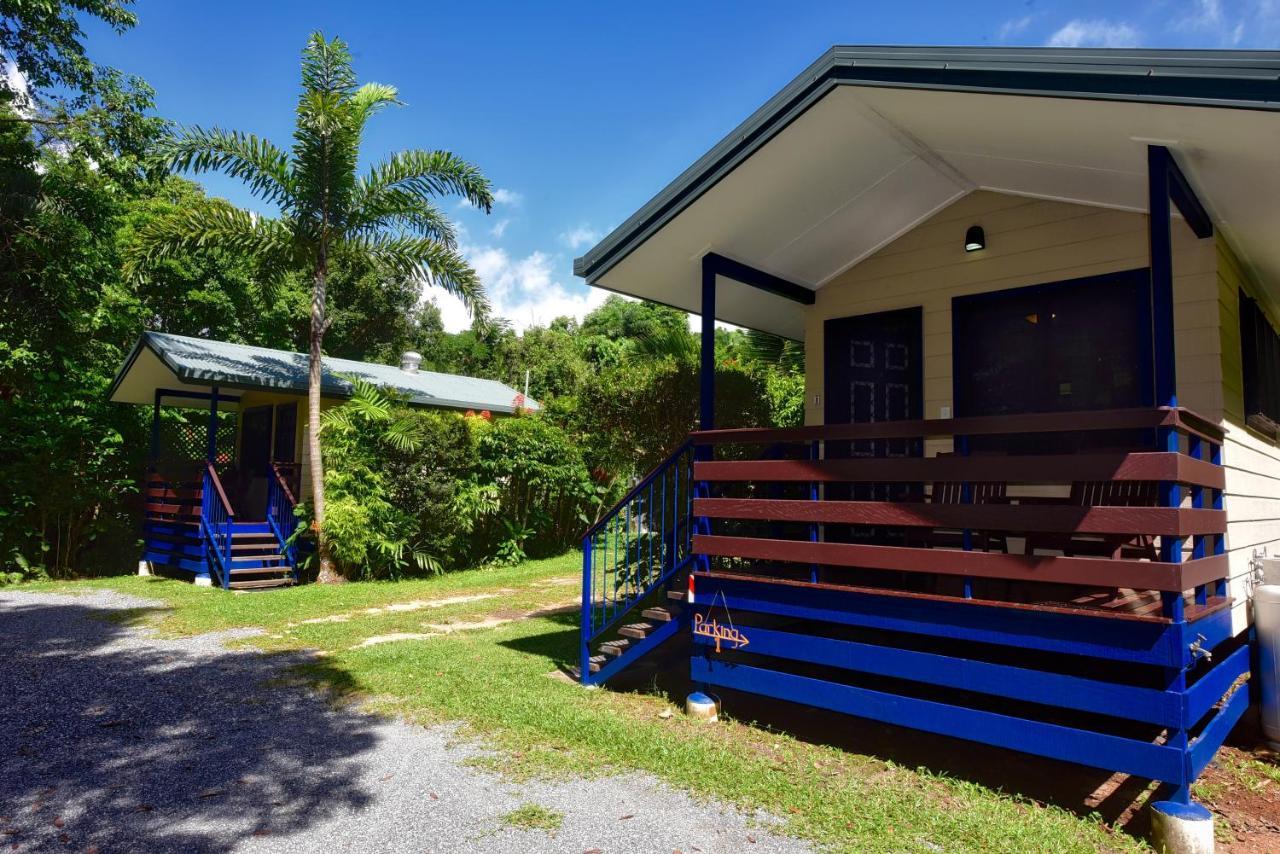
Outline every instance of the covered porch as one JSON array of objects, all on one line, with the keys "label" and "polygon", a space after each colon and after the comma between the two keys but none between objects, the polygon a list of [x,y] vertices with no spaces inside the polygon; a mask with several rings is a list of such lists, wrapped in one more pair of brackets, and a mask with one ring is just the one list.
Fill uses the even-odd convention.
[{"label": "covered porch", "polygon": [[[577,263],[590,283],[697,312],[702,318],[701,428],[584,538],[582,681],[602,682],[679,631],[695,643],[690,674],[705,689],[755,693],[1163,781],[1179,803],[1248,704],[1247,554],[1229,551],[1232,444],[1253,442],[1228,370],[1238,362],[1237,290],[1271,303],[1280,291],[1280,252],[1264,233],[1280,224],[1280,205],[1262,201],[1251,181],[1280,191],[1277,153],[1255,141],[1274,132],[1278,56],[1146,52],[835,48]],[[806,343],[806,427],[725,429],[714,423],[714,325],[720,320]]]}]

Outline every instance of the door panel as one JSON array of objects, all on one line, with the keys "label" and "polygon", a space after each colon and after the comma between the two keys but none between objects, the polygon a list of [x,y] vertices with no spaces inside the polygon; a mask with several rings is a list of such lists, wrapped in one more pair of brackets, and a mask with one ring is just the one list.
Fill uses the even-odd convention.
[{"label": "door panel", "polygon": [[[918,419],[923,418],[922,309],[912,308],[831,320],[825,323],[824,369],[825,419],[826,424],[861,423]],[[826,443],[827,458],[862,457],[903,457],[922,456],[924,443],[919,438]],[[825,493],[830,500],[871,500],[890,501],[919,500],[923,488],[917,483],[873,483],[869,484],[828,484]],[[827,541],[898,542],[900,533],[852,526],[826,526]]]},{"label": "door panel", "polygon": [[241,421],[241,450],[238,483],[234,489],[238,496],[235,508],[237,514],[241,519],[254,520],[265,518],[266,498],[266,480],[270,459],[273,409],[270,405],[250,408],[244,411]]},{"label": "door panel", "polygon": [[[957,417],[1127,408],[1152,405],[1153,395],[1149,272],[1143,269],[953,299],[954,394]],[[1006,452],[1058,452],[1144,443],[1148,440],[1128,430],[1107,434],[975,438],[972,449]]]},{"label": "door panel", "polygon": [[295,462],[297,419],[298,403],[293,403],[277,405],[275,409],[275,427],[272,459],[277,462]]}]

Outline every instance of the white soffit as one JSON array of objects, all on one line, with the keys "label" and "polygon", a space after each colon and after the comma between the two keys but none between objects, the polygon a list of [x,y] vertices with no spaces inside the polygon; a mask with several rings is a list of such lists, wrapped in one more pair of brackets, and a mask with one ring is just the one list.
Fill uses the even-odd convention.
[{"label": "white soffit", "polygon": [[[1104,207],[1146,211],[1146,144],[1154,140],[1167,143],[1216,223],[1259,278],[1280,283],[1280,118],[1263,111],[1060,98],[839,85],[602,276],[598,285],[696,312],[700,311],[700,256],[712,250],[813,290],[975,188]],[[716,312],[718,320],[802,339],[803,305],[721,279]]]},{"label": "white soffit", "polygon": [[[177,390],[205,394],[211,393],[211,386],[183,383],[150,347],[139,348],[136,359],[131,363],[110,396],[111,402],[153,405],[156,389]],[[209,409],[209,401],[205,400],[169,396],[164,398],[164,406],[171,408]],[[235,411],[238,407],[237,401],[219,399],[219,411]],[[237,390],[225,392],[238,399],[242,392]]]}]

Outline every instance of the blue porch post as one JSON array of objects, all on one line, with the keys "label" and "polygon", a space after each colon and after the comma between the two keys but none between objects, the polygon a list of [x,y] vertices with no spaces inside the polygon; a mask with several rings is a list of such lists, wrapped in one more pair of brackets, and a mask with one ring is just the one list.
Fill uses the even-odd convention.
[{"label": "blue porch post", "polygon": [[714,429],[714,410],[715,366],[714,351],[716,279],[716,273],[709,257],[704,257],[702,264],[701,303],[700,399],[700,430]]},{"label": "blue porch post", "polygon": [[207,436],[207,461],[212,464],[216,462],[217,419],[218,413],[218,396],[219,390],[216,386],[211,388],[210,397],[210,409]]},{"label": "blue porch post", "polygon": [[[699,400],[700,404],[699,426],[701,430],[710,430],[715,428],[715,364],[716,260],[717,256],[710,253],[703,257],[701,267],[701,315]],[[706,535],[711,533],[709,518],[700,516],[691,520],[694,533]],[[703,445],[694,447],[694,461],[710,461],[714,452],[713,446]],[[690,700],[706,701],[707,684],[695,680]],[[694,485],[693,497],[710,497],[709,485],[704,481],[696,481]],[[709,558],[704,555],[696,555],[691,570],[709,571]],[[693,659],[702,658],[704,664],[708,663],[708,648],[694,646],[692,653]],[[697,670],[697,664],[691,660],[691,670]],[[692,620],[692,613],[687,619]]]},{"label": "blue porch post", "polygon": [[[1151,281],[1152,333],[1154,377],[1154,401],[1157,407],[1177,407],[1173,307],[1171,211],[1169,187],[1170,154],[1165,147],[1148,146],[1149,207],[1149,242]],[[1186,670],[1190,663],[1184,643],[1179,643],[1180,666],[1167,669],[1166,690],[1183,694],[1187,687]],[[1162,594],[1162,613],[1176,624],[1185,625],[1184,602],[1181,592],[1166,592]],[[1168,563],[1182,563],[1183,539],[1161,534],[1160,559]],[[1181,503],[1181,487],[1175,482],[1161,482],[1159,486],[1159,502],[1166,507],[1178,507]],[[1179,452],[1179,434],[1170,427],[1160,427],[1157,433],[1157,451]],[[1190,744],[1186,728],[1170,728],[1166,744],[1185,752]],[[1180,804],[1190,804],[1190,781],[1174,787],[1169,799]],[[1185,640],[1185,631],[1174,635]]]},{"label": "blue porch post", "polygon": [[160,415],[162,392],[157,388],[154,393],[153,414],[150,435],[150,456],[149,471],[156,471],[160,450]]},{"label": "blue porch post", "polygon": [[[216,462],[217,440],[217,430],[219,389],[215,385],[210,391],[210,405],[207,429],[207,439],[206,460],[212,466]],[[195,576],[199,585],[212,584],[211,562],[215,559],[213,555],[206,553],[204,569]],[[203,495],[203,507],[207,509],[216,498],[212,495]],[[206,548],[217,548],[216,542],[206,542]],[[210,482],[207,478],[201,478],[206,485]]]}]

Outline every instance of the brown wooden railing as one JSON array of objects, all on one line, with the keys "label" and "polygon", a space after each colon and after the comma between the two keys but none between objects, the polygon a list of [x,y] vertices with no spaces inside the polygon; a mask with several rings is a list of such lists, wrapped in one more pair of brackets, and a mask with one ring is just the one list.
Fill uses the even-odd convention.
[{"label": "brown wooden railing", "polygon": [[[694,480],[706,484],[711,497],[694,498],[692,513],[703,520],[692,544],[706,571],[748,573],[796,583],[865,586],[927,596],[947,591],[960,598],[1028,602],[1108,601],[1109,613],[1181,619],[1184,592],[1195,591],[1186,607],[1203,609],[1224,604],[1227,569],[1220,427],[1185,409],[1140,409],[851,424],[783,429],[736,429],[694,433],[704,458],[694,464]],[[954,451],[928,456],[882,456],[939,439],[951,439]],[[1102,600],[1082,588],[1128,589],[1125,595]],[[1047,587],[1023,582],[1072,586],[1046,593]],[[964,579],[960,589],[938,579]],[[981,437],[982,454],[967,451]]]}]

